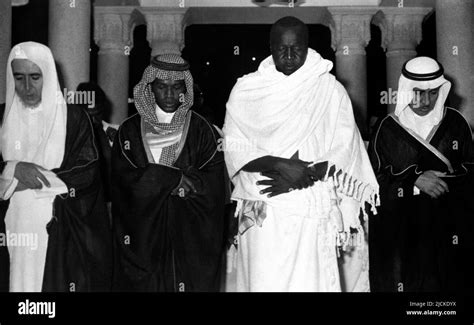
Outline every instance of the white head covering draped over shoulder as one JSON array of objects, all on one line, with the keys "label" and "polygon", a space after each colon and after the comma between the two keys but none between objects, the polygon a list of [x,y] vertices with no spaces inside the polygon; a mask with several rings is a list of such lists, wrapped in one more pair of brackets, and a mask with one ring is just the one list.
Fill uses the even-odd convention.
[{"label": "white head covering draped over shoulder", "polygon": [[[33,42],[26,42],[14,46],[8,59],[7,76],[6,104],[1,137],[1,148],[4,161],[18,161],[29,162],[39,165],[48,170],[60,167],[62,162],[65,150],[67,115],[67,105],[61,93],[53,57],[49,48],[41,44]],[[56,194],[64,193],[67,189],[66,185],[60,181],[62,185],[60,189],[47,195],[37,195],[42,191],[49,191],[44,187],[40,190],[26,190],[12,193],[5,219],[6,232],[17,234],[24,234],[36,239],[37,244],[35,249],[26,246],[16,245],[8,245],[10,260],[10,291],[28,291],[37,292],[42,290],[43,274],[48,242],[48,235],[46,226],[53,216],[53,204]],[[15,84],[11,64],[14,59],[26,59],[36,64],[41,70],[43,80],[42,97],[40,105],[34,108],[25,107],[15,90]]]},{"label": "white head covering draped over shoulder", "polygon": [[[424,139],[426,139],[433,127],[440,123],[444,114],[444,106],[451,87],[451,83],[443,77],[443,67],[435,60],[431,58],[422,56],[407,61],[403,67],[399,82],[397,94],[397,102],[394,115],[398,117],[401,124],[413,131]],[[425,89],[434,89],[440,87],[438,98],[433,110],[425,116],[420,116],[413,112],[409,105],[414,98],[414,88]]]},{"label": "white head covering draped over shoulder", "polygon": [[289,76],[277,71],[271,55],[260,64],[257,71],[239,79],[234,87],[227,104],[227,113],[223,131],[225,135],[225,152],[226,164],[235,187],[232,197],[237,200],[249,200],[262,201],[274,207],[291,210],[295,214],[326,218],[330,199],[325,182],[318,182],[310,188],[294,191],[270,198],[259,193],[262,188],[254,183],[265,178],[257,173],[250,173],[239,170],[249,162],[267,155],[289,158],[298,150],[300,160],[318,162],[327,161],[339,171],[335,181],[338,192],[342,194],[341,210],[343,215],[345,230],[360,226],[358,219],[359,213],[365,202],[370,202],[374,208],[378,185],[360,134],[355,123],[351,103],[346,91],[329,72],[334,64],[324,59],[315,51],[309,48],[306,61],[302,67]]},{"label": "white head covering draped over shoulder", "polygon": [[[41,44],[33,42],[26,42],[18,44],[12,48],[7,65],[7,77],[6,102],[1,139],[1,149],[4,161],[12,160],[32,162],[47,169],[52,169],[60,166],[64,155],[66,131],[67,106],[60,90],[54,59],[49,48]],[[14,59],[27,59],[36,64],[41,70],[43,79],[42,98],[40,106],[33,109],[27,108],[16,94],[15,85],[11,64]],[[37,123],[41,123],[40,139],[32,138],[28,126],[28,120],[34,117]]]}]

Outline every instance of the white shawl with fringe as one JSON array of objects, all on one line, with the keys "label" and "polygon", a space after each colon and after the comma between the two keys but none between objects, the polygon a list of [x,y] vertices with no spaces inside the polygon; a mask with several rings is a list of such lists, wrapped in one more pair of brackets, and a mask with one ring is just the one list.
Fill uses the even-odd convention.
[{"label": "white shawl with fringe", "polygon": [[[303,66],[291,75],[287,76],[277,71],[271,56],[262,62],[257,71],[239,79],[234,87],[227,104],[227,113],[223,130],[224,134],[225,158],[228,170],[235,187],[231,197],[238,202],[236,217],[242,212],[242,201],[258,201],[263,202],[274,211],[301,216],[305,218],[328,219],[331,212],[331,193],[336,189],[343,224],[336,225],[334,221],[332,226],[336,234],[342,230],[348,233],[352,227],[361,230],[359,216],[361,207],[366,217],[365,202],[370,203],[374,214],[378,199],[378,185],[363,142],[355,122],[350,100],[345,90],[329,72],[332,68],[332,63],[322,58],[316,51],[309,49],[307,58]],[[270,198],[258,192],[263,188],[256,185],[257,180],[266,179],[258,173],[250,173],[241,170],[248,162],[267,155],[289,158],[298,150],[300,160],[318,162],[329,161],[329,167],[334,166],[337,171],[334,181],[326,175],[322,181],[307,189],[297,190]],[[265,221],[260,226],[265,227]]]},{"label": "white shawl with fringe", "polygon": [[[300,160],[317,162],[328,161],[330,166],[335,166],[338,172],[335,181],[338,193],[342,194],[341,209],[347,200],[358,202],[342,211],[345,231],[350,227],[356,228],[360,225],[358,219],[359,211],[367,201],[375,209],[378,185],[360,134],[355,123],[351,103],[346,91],[329,72],[332,68],[332,63],[322,58],[316,51],[309,49],[305,64],[290,76],[286,76],[276,70],[271,56],[264,60],[257,71],[238,79],[227,104],[227,113],[224,128],[225,157],[230,176],[235,186],[232,197],[236,200],[260,200],[272,206],[299,210],[309,210],[314,199],[321,196],[318,186],[269,198],[259,193],[260,188],[256,185],[257,181],[266,178],[256,173],[250,173],[239,170],[249,162],[265,155],[289,158],[298,150]],[[302,215],[308,215],[307,211],[302,211]]]}]

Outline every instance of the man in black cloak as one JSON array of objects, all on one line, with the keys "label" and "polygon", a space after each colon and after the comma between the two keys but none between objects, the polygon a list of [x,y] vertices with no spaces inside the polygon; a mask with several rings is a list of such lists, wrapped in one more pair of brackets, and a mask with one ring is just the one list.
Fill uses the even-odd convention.
[{"label": "man in black cloak", "polygon": [[193,102],[193,81],[188,65],[179,55],[166,54],[154,58],[144,72],[142,80],[134,87],[134,98],[138,113],[125,120],[118,132],[112,151],[112,204],[117,250],[115,285],[117,290],[126,291],[219,291],[221,259],[224,245],[224,206],[225,202],[224,173],[224,159],[218,145],[219,134],[209,122],[191,109]]},{"label": "man in black cloak", "polygon": [[371,291],[405,291],[409,292],[434,291],[451,291],[472,290],[472,276],[468,276],[468,265],[474,246],[473,227],[474,205],[474,155],[471,129],[459,111],[444,105],[452,84],[443,77],[443,67],[433,59],[426,57],[417,57],[405,63],[400,79],[395,112],[384,118],[378,126],[369,147],[370,157],[380,185],[381,206],[377,215],[370,218]]},{"label": "man in black cloak", "polygon": [[95,83],[91,82],[86,82],[78,85],[77,92],[81,97],[88,93],[93,93],[93,103],[82,103],[77,105],[81,107],[88,113],[93,125],[94,134],[97,144],[99,155],[100,168],[105,200],[110,217],[111,215],[111,196],[110,192],[111,176],[111,151],[114,139],[119,125],[110,123],[110,109],[111,104],[102,88]]},{"label": "man in black cloak", "polygon": [[49,48],[39,43],[27,42],[14,46],[8,59],[6,103],[1,136],[0,177],[0,289],[4,291],[26,291],[30,292],[47,291],[106,291],[111,289],[112,253],[112,237],[107,217],[99,175],[98,155],[90,120],[82,109],[67,105],[60,89],[53,57]]}]

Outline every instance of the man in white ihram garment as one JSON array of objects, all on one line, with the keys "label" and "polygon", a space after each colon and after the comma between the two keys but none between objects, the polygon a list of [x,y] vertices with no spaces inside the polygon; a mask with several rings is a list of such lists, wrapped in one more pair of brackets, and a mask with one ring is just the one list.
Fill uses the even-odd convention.
[{"label": "man in white ihram garment", "polygon": [[308,47],[308,31],[306,25],[294,17],[284,17],[273,25],[270,34],[271,55],[262,62],[257,71],[239,79],[233,89],[228,101],[224,129],[225,160],[235,188],[231,198],[237,202],[236,216],[239,220],[236,256],[228,253],[228,263],[236,263],[236,288],[226,287],[227,291],[309,291],[314,292],[369,291],[368,270],[368,249],[360,216],[367,216],[366,208],[371,204],[373,213],[377,202],[378,186],[362,140],[355,123],[351,103],[346,91],[329,72],[333,64]]}]

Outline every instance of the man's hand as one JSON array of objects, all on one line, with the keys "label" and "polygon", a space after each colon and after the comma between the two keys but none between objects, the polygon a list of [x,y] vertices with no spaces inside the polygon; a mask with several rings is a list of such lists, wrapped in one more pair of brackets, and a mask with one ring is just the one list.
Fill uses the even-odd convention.
[{"label": "man's hand", "polygon": [[420,175],[415,182],[415,186],[417,186],[420,190],[428,195],[432,198],[438,198],[445,193],[450,191],[449,190],[447,183],[443,181],[440,177],[445,176],[445,173],[437,171],[429,170]]},{"label": "man's hand", "polygon": [[15,192],[19,192],[29,189],[26,185],[20,182],[19,181],[15,189]]},{"label": "man's hand", "polygon": [[313,185],[315,180],[313,171],[307,166],[311,163],[305,161],[289,159],[290,160],[284,160],[277,164],[276,165],[276,171],[263,172],[260,174],[271,179],[267,180],[263,180],[256,183],[258,185],[267,185],[270,186],[260,191],[261,194],[269,193],[267,197],[272,197],[278,195],[292,191],[292,190],[306,188]]},{"label": "man's hand", "polygon": [[264,185],[268,186],[260,191],[260,194],[270,193],[266,196],[271,197],[276,196],[285,193],[289,192],[295,189],[294,183],[289,181],[281,176],[280,174],[273,172],[265,172],[260,174],[262,175],[271,178],[270,180],[262,180],[255,183],[258,185]]},{"label": "man's hand", "polygon": [[171,195],[177,195],[183,198],[186,198],[193,195],[193,194],[197,192],[196,188],[192,181],[188,176],[184,175],[183,176],[180,183],[171,193]]},{"label": "man's hand", "polygon": [[312,163],[296,159],[286,159],[282,160],[275,165],[275,170],[285,181],[290,183],[294,189],[299,189],[306,188],[314,184],[314,179],[312,174],[312,170],[307,166]]},{"label": "man's hand", "polygon": [[[18,179],[19,183],[21,183],[29,189],[40,189],[45,185],[50,188],[50,184],[47,179],[40,171],[45,169],[40,166],[32,163],[24,162],[18,162],[15,168],[14,177]],[[43,184],[39,181],[42,180]]]},{"label": "man's hand", "polygon": [[[314,181],[318,181],[324,178],[325,177],[327,172],[328,172],[328,168],[329,164],[328,161],[324,161],[314,164],[313,166],[309,167],[311,176]],[[335,170],[335,167],[332,167],[330,171]]]}]

